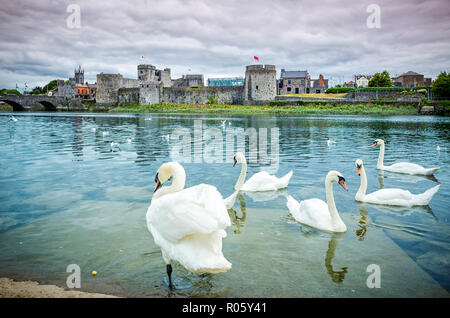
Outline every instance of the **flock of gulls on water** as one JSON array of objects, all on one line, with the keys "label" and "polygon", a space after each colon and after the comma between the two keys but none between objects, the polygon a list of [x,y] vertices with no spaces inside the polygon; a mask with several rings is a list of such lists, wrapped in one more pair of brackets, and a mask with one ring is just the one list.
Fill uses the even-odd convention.
[{"label": "flock of gulls on water", "polygon": [[[172,261],[177,261],[189,271],[197,274],[226,272],[232,265],[222,254],[222,238],[226,237],[226,227],[231,225],[227,210],[233,206],[237,195],[240,191],[247,192],[272,191],[286,188],[292,176],[292,170],[280,179],[263,171],[256,174],[246,181],[247,163],[244,155],[239,152],[234,155],[234,166],[238,162],[242,164],[241,172],[234,187],[235,193],[224,199],[215,186],[205,184],[201,184],[185,189],[186,174],[184,168],[177,162],[168,162],[161,165],[157,171],[155,178],[156,187],[146,215],[148,229],[151,233],[156,245],[160,247],[166,267],[169,289],[176,288],[172,281]],[[299,202],[289,195],[287,197],[287,206],[291,214],[297,222],[326,232],[344,232],[348,229],[340,217],[335,204],[332,186],[335,182],[348,191],[344,176],[339,171],[329,171],[325,179],[326,201],[314,198]],[[360,176],[361,182],[360,187],[355,196],[356,201],[395,206],[406,206],[427,205],[438,190],[440,184],[420,194],[413,194],[407,190],[392,188],[386,188],[367,194],[367,177],[362,159],[357,159],[355,163],[356,173]],[[371,146],[380,146],[377,169],[412,175],[432,175],[440,168],[425,168],[414,163],[402,162],[388,166],[384,165],[385,142],[377,138]],[[170,186],[162,186],[167,180],[173,180]],[[336,143],[328,139],[328,145]]]},{"label": "flock of gulls on water", "polygon": [[[243,153],[239,152],[234,155],[234,165],[241,162],[241,172],[235,185],[233,194],[224,199],[215,186],[205,184],[201,184],[185,189],[186,175],[184,168],[177,162],[168,162],[161,165],[157,171],[155,178],[156,185],[151,203],[146,213],[147,226],[153,237],[156,245],[160,246],[168,277],[168,285],[170,289],[175,288],[171,277],[172,271],[171,261],[177,261],[189,271],[197,274],[226,272],[233,266],[222,254],[222,239],[227,235],[225,230],[231,223],[227,210],[232,207],[239,192],[253,192],[274,191],[286,188],[293,174],[292,170],[281,178],[271,175],[264,171],[258,172],[246,181],[247,162]],[[287,194],[287,208],[297,222],[326,232],[344,232],[348,229],[340,217],[335,204],[332,185],[337,183],[348,191],[344,176],[339,171],[329,171],[325,179],[326,202],[316,197],[299,202]],[[392,188],[386,188],[367,194],[367,178],[363,161],[358,158],[355,163],[356,171],[361,180],[360,186],[355,196],[356,201],[385,205],[410,207],[428,205],[434,195],[439,190],[440,184],[420,194],[413,194],[407,190]],[[415,163],[401,162],[388,166],[384,166],[385,141],[377,138],[372,145],[380,147],[376,169],[411,175],[433,175],[439,168],[425,168]],[[119,143],[112,141],[109,150],[120,149]],[[337,143],[330,139],[326,141],[329,147]],[[167,180],[173,180],[170,186],[162,186]],[[13,115],[7,121],[18,122]],[[109,136],[109,131],[103,131],[102,136]],[[169,141],[170,134],[161,136]],[[437,146],[437,152],[446,148]],[[222,121],[222,126],[224,129],[227,121]],[[126,143],[131,143],[132,139],[128,138]],[[91,128],[91,132],[96,132],[96,128]]]}]

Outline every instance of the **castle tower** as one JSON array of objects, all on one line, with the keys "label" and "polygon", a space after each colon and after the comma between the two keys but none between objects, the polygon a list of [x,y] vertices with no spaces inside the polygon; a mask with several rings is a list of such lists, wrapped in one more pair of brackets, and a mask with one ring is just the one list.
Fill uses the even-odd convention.
[{"label": "castle tower", "polygon": [[138,77],[137,75],[138,80],[144,83],[149,83],[158,80],[156,77],[156,67],[152,65],[148,64],[141,64],[137,66]]},{"label": "castle tower", "polygon": [[244,102],[247,104],[261,104],[265,102],[274,100],[277,93],[276,78],[276,70],[275,65],[264,65],[260,64],[258,65],[250,65],[246,66],[245,80],[244,89]]},{"label": "castle tower", "polygon": [[84,83],[84,69],[82,70],[80,65],[77,71],[76,69],[74,70],[75,76],[75,80],[76,84],[80,84],[83,85]]}]

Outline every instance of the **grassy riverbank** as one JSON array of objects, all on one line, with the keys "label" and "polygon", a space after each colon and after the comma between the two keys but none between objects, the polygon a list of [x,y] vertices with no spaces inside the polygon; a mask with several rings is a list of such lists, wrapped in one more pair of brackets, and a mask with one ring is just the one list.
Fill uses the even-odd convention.
[{"label": "grassy riverbank", "polygon": [[359,104],[355,105],[342,105],[338,104],[333,106],[332,104],[322,105],[281,106],[254,106],[232,105],[202,104],[178,104],[164,103],[155,105],[139,105],[121,106],[113,108],[108,112],[113,112],[148,113],[168,112],[183,113],[205,113],[235,115],[269,115],[288,116],[316,114],[350,114],[373,115],[417,115],[418,113],[416,106],[368,105]]}]

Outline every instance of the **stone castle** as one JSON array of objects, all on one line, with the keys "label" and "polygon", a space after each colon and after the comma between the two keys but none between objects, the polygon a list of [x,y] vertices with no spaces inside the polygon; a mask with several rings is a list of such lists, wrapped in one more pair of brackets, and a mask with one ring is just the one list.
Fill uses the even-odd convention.
[{"label": "stone castle", "polygon": [[249,104],[258,105],[274,100],[277,93],[276,69],[274,65],[250,65],[246,67],[244,86],[223,86],[205,87],[203,75],[194,74],[186,75],[179,79],[171,79],[170,69],[158,70],[153,65],[142,64],[137,66],[137,79],[124,78],[121,74],[109,74],[101,73],[97,75],[96,105],[103,107],[132,104],[147,105],[167,102],[174,103],[205,104],[213,99],[220,104]]}]

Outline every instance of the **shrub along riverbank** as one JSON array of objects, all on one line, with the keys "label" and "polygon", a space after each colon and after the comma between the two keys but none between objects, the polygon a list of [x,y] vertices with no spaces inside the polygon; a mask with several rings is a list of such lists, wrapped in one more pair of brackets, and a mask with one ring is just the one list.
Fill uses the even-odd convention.
[{"label": "shrub along riverbank", "polygon": [[277,105],[279,104],[260,106],[230,105],[206,104],[179,104],[165,103],[153,105],[138,105],[120,106],[109,110],[109,112],[152,113],[165,112],[188,113],[201,113],[247,115],[267,115],[290,116],[309,114],[351,114],[374,115],[417,115],[418,111],[416,106],[408,105],[395,106],[391,105],[360,104],[352,105],[325,103],[318,102],[305,105]]}]

